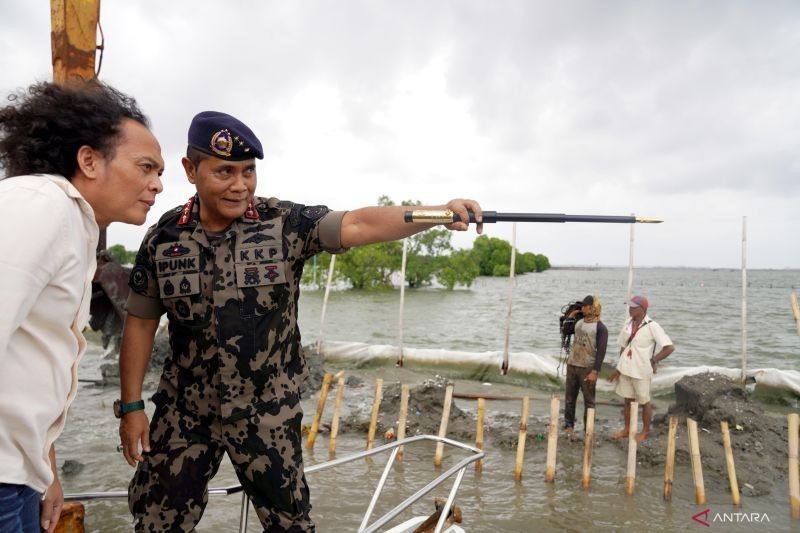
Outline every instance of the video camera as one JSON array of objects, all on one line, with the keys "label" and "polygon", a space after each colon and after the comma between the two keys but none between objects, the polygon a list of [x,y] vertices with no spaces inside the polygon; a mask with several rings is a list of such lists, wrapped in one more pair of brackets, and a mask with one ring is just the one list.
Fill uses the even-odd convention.
[{"label": "video camera", "polygon": [[583,301],[574,301],[563,306],[561,310],[562,314],[559,319],[559,326],[561,337],[561,346],[567,354],[570,352],[571,344],[571,338],[575,331],[575,324],[584,317],[581,309],[583,305]]}]

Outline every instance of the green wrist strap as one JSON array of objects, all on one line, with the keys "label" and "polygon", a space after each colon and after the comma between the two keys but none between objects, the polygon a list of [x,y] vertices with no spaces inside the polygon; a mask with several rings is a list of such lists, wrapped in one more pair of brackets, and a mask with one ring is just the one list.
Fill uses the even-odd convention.
[{"label": "green wrist strap", "polygon": [[134,411],[141,410],[145,409],[145,404],[143,400],[122,404],[120,400],[116,400],[114,403],[114,413],[117,418],[120,418],[126,414]]},{"label": "green wrist strap", "polygon": [[142,399],[131,403],[122,404],[120,410],[121,415],[123,415],[134,411],[141,410],[145,409],[145,403]]}]

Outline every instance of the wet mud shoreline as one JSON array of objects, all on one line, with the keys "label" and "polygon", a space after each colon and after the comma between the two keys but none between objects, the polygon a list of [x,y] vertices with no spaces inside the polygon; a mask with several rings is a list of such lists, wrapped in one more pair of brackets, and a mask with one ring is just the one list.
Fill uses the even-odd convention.
[{"label": "wet mud shoreline", "polygon": [[[672,403],[657,402],[649,437],[637,447],[637,468],[640,473],[664,474],[669,416],[676,416],[678,420],[675,464],[689,466],[691,461],[686,426],[687,416],[697,421],[705,484],[708,491],[728,493],[729,488],[720,421],[728,421],[739,487],[742,496],[760,497],[770,495],[777,484],[785,485],[787,481],[787,445],[788,433],[785,416],[769,413],[743,389],[724,376],[708,373],[685,377],[676,385],[676,398]],[[437,375],[411,386],[406,435],[438,434],[446,388],[452,381]],[[499,401],[487,414],[484,429],[484,449],[515,450],[518,444],[520,405],[518,401]],[[351,375],[348,394],[362,396],[358,407],[341,419],[339,432],[367,434],[370,422],[370,409],[375,386],[372,381]],[[627,451],[627,439],[613,440],[610,436],[622,427],[622,408],[607,403],[597,406],[594,447]],[[461,400],[452,403],[446,436],[474,445],[476,429],[475,401]],[[384,384],[376,434],[376,442],[386,441],[386,434],[396,434],[400,402],[400,382],[388,382]],[[546,451],[550,407],[538,399],[538,407],[529,418],[527,426],[526,454]],[[583,406],[579,399],[577,432],[571,437],[559,430],[558,454],[581,456],[584,449],[582,416]],[[324,424],[319,433],[329,432],[329,426]],[[456,383],[456,389],[465,388],[465,383]],[[306,419],[313,417],[313,412],[306,412]],[[560,417],[559,429],[564,422]]]}]

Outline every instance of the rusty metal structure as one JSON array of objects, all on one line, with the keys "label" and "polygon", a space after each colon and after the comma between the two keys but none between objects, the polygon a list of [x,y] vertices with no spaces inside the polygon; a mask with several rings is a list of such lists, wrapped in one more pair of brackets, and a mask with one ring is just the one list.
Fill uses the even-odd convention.
[{"label": "rusty metal structure", "polygon": [[53,75],[53,81],[60,85],[76,81],[90,80],[96,77],[95,60],[97,49],[97,31],[99,20],[100,0],[51,0],[51,36]]},{"label": "rusty metal structure", "polygon": [[[96,58],[99,50],[101,55],[97,66],[102,65],[102,29],[99,22],[100,0],[51,0],[51,37],[53,76],[54,83],[67,84],[97,79]],[[127,283],[129,270],[111,257],[106,250],[106,232],[102,229],[98,246],[97,270],[93,281],[90,325],[92,329],[101,331],[104,349],[113,341],[114,348],[118,348],[125,316],[124,306],[129,290]],[[98,30],[101,36],[101,44],[97,44]]]}]

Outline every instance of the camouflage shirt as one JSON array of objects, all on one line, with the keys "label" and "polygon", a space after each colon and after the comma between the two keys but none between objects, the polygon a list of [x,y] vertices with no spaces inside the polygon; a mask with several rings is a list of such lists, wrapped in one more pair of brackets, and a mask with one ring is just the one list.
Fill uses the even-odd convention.
[{"label": "camouflage shirt", "polygon": [[254,198],[255,210],[250,210],[218,236],[208,235],[199,220],[199,197],[194,197],[189,203],[168,212],[146,233],[128,282],[132,290],[127,305],[129,313],[142,318],[159,318],[165,311],[168,317],[171,355],[166,361],[160,389],[166,384],[176,392],[176,409],[188,414],[217,409],[204,399],[205,387],[218,387],[220,413],[211,413],[229,422],[277,409],[280,405],[299,401],[299,387],[305,376],[305,365],[297,319],[297,308],[303,267],[306,260],[321,251],[341,252],[340,230],[344,212],[333,212],[323,206],[309,207],[272,198]]}]

